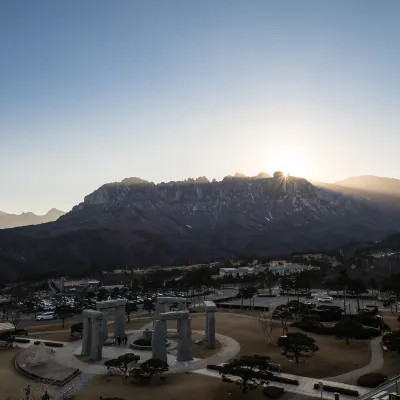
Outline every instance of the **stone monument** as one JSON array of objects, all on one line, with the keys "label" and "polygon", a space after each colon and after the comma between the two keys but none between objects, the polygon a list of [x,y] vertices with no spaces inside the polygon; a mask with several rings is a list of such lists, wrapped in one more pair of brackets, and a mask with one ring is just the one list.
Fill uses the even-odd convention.
[{"label": "stone monument", "polygon": [[38,345],[34,347],[36,347],[29,357],[26,360],[26,364],[31,367],[33,367],[45,364],[50,360],[52,353],[52,349],[47,348],[43,342],[42,342]]},{"label": "stone monument", "polygon": [[[178,297],[157,296],[157,300],[156,309],[156,313],[155,317],[157,318],[161,313],[169,312],[171,304],[178,304],[178,311],[183,311],[187,309],[187,304],[188,302],[186,298]],[[166,306],[168,306],[167,308],[166,310]]]},{"label": "stone monument", "polygon": [[[114,313],[114,337],[121,336],[125,334],[125,308],[127,301],[126,299],[118,299],[114,300],[109,300],[100,302],[96,302],[96,306],[97,310],[107,313],[107,311],[112,310]],[[107,341],[108,335],[107,318],[103,318],[103,341]]]},{"label": "stone monument", "polygon": [[91,360],[96,361],[100,361],[102,358],[102,350],[104,339],[103,329],[104,325],[104,313],[99,311],[91,310],[83,310],[83,330],[82,345],[81,356],[90,356]]},{"label": "stone monument", "polygon": [[192,346],[192,342],[191,319],[187,310],[183,311],[167,312],[159,314],[158,318],[155,323],[152,340],[152,358],[157,358],[167,363],[167,320],[177,320],[177,331],[180,338],[180,342],[178,346],[177,361],[181,362],[185,362],[193,360],[191,348]]},{"label": "stone monument", "polygon": [[205,311],[205,339],[208,343],[208,348],[213,349],[215,349],[216,345],[215,332],[215,318],[216,306],[214,302],[210,301],[204,301]]}]

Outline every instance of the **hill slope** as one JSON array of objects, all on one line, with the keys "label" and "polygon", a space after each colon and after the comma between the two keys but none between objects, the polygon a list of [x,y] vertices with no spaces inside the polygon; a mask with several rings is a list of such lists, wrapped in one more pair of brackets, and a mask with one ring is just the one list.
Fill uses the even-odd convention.
[{"label": "hill slope", "polygon": [[10,228],[23,226],[40,224],[49,222],[57,220],[61,216],[65,214],[64,212],[58,210],[53,208],[44,215],[37,215],[31,212],[23,213],[19,215],[13,214],[8,214],[4,212],[0,211],[0,229]]},{"label": "hill slope", "polygon": [[273,255],[312,249],[323,249],[358,240],[376,240],[400,229],[400,210],[379,208],[375,202],[361,196],[354,196],[315,186],[303,178],[285,178],[275,173],[273,178],[256,179],[239,176],[226,178],[219,182],[209,182],[204,178],[182,182],[165,183],[156,185],[138,178],[129,178],[119,182],[104,185],[88,196],[70,212],[51,223],[40,225],[0,231],[0,278],[13,279],[21,276],[43,273],[71,274],[124,264],[137,267],[159,264],[167,265],[203,262],[222,257],[230,258],[235,255],[263,258]]},{"label": "hill slope", "polygon": [[343,187],[361,190],[383,194],[393,195],[400,196],[400,180],[392,178],[381,177],[373,176],[367,176],[358,176],[349,178],[335,183],[337,185]]}]

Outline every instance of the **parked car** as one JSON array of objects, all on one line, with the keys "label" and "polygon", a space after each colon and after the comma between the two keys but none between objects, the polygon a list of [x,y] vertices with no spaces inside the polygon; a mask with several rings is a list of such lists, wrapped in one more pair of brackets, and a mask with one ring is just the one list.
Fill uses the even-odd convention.
[{"label": "parked car", "polygon": [[49,311],[51,312],[47,312],[37,315],[36,320],[36,321],[47,320],[52,320],[57,318],[57,316],[55,312],[53,311]]},{"label": "parked car", "polygon": [[323,296],[318,298],[318,302],[327,303],[331,303],[333,300],[333,298],[329,296]]}]

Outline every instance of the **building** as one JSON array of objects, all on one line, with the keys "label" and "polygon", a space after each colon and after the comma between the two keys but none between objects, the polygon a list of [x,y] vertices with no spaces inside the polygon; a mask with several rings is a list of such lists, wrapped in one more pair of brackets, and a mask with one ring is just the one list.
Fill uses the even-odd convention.
[{"label": "building", "polygon": [[321,269],[319,267],[315,267],[298,264],[284,264],[286,265],[282,265],[272,266],[268,267],[268,270],[276,274],[283,275],[295,273],[300,272],[306,270],[317,270]]},{"label": "building", "polygon": [[262,273],[266,271],[266,267],[259,266],[257,267],[248,267],[228,268],[220,268],[219,272],[219,276],[221,277],[231,275],[234,277],[248,275],[257,274]]},{"label": "building", "polygon": [[55,293],[69,293],[77,292],[83,290],[93,291],[97,290],[100,286],[100,281],[92,279],[70,280],[66,278],[61,278],[57,280],[48,280],[48,284],[51,290]]}]

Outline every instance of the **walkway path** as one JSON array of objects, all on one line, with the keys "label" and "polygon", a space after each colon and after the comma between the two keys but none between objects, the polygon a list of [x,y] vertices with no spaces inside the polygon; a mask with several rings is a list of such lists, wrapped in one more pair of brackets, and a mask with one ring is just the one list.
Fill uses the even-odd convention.
[{"label": "walkway path", "polygon": [[[298,386],[274,382],[270,383],[276,386],[281,387],[285,389],[285,391],[292,393],[321,398],[321,391],[314,389],[314,384],[320,382],[321,382],[327,385],[333,385],[333,383],[329,381],[322,379],[311,378],[281,373],[274,373],[274,375],[288,378],[292,379],[296,379],[300,382]],[[371,390],[370,389],[357,386],[340,383],[336,386],[353,390],[357,390],[361,396]],[[217,378],[221,379],[219,372],[206,369],[200,369],[192,372],[199,374]],[[335,394],[323,391],[322,395],[324,399],[333,399]],[[350,398],[354,399],[354,397],[350,397],[342,395],[341,394],[341,398]]]},{"label": "walkway path", "polygon": [[369,364],[365,366],[351,371],[347,373],[332,377],[326,378],[328,380],[339,382],[347,382],[356,379],[360,376],[377,370],[383,367],[384,362],[382,345],[381,344],[381,337],[377,337],[370,341],[371,351],[371,359]]}]

